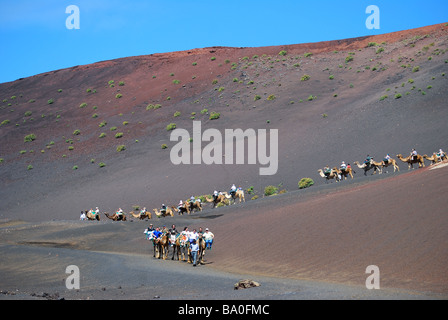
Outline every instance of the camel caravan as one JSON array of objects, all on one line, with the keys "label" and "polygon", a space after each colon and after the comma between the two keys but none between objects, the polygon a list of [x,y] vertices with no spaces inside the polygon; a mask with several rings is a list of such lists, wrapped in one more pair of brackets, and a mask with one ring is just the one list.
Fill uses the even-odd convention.
[{"label": "camel caravan", "polygon": [[[392,167],[394,172],[399,171],[398,161],[392,158],[387,154],[382,161],[378,162],[368,155],[362,164],[358,161],[353,162],[358,168],[363,170],[365,177],[368,171],[372,171],[372,175],[377,173],[382,174],[384,168],[388,174],[387,168]],[[447,154],[440,148],[438,152],[434,152],[431,157],[418,154],[414,148],[408,157],[403,157],[401,153],[396,156],[400,161],[408,164],[408,170],[414,169],[414,164],[417,164],[419,168],[425,167],[424,159],[430,161],[430,165],[438,163],[447,160]],[[340,166],[331,168],[327,165],[324,169],[318,169],[319,175],[326,180],[327,183],[334,180],[337,182],[345,180],[350,176],[352,180],[355,172],[349,163],[342,162]]]},{"label": "camel caravan", "polygon": [[206,228],[204,233],[200,227],[198,233],[195,228],[190,232],[186,226],[182,232],[178,232],[174,224],[169,230],[164,226],[161,228],[158,227],[154,229],[152,223],[148,228],[143,231],[147,240],[152,242],[153,246],[153,257],[159,259],[167,260],[169,257],[171,249],[172,253],[171,260],[177,260],[193,264],[193,266],[200,264],[204,264],[204,258],[206,250],[211,250],[215,235]]},{"label": "camel caravan", "polygon": [[[228,205],[235,204],[237,200],[240,202],[245,202],[244,189],[240,186],[238,188],[233,184],[229,192],[219,192],[215,190],[211,196],[206,195],[197,197],[191,196],[190,199],[183,201],[181,199],[177,206],[167,206],[163,203],[160,209],[154,208],[152,213],[144,207],[137,212],[132,211],[127,214],[126,215],[120,207],[115,213],[111,214],[107,212],[103,213],[106,218],[115,221],[126,221],[130,218],[141,220],[152,219],[153,215],[159,218],[171,216],[172,217],[176,214],[180,215],[187,214],[189,215],[194,212],[202,212],[203,208],[203,203],[212,203],[212,208]],[[100,221],[100,212],[97,206],[96,209],[81,211],[80,220],[95,220]]]}]

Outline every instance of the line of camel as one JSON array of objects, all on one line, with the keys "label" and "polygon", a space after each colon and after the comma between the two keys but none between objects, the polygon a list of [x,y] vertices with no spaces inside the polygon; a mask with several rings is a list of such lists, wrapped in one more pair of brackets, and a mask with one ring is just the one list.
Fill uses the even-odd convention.
[{"label": "line of camel", "polygon": [[[165,212],[159,211],[156,207],[153,211],[156,217],[160,218],[169,216],[173,217],[175,213],[182,216],[184,213],[191,214],[192,212],[203,211],[203,204],[198,198],[193,202],[187,200],[183,202],[183,205],[178,207],[174,206],[167,206]],[[227,204],[236,203],[236,199],[240,201],[238,203],[245,202],[244,190],[239,189],[234,193],[230,194],[226,192],[221,192],[215,197],[204,196],[207,203],[212,203],[212,208],[214,208],[220,203]],[[137,219],[143,220],[152,218],[152,213],[148,211],[136,213],[132,212],[129,212],[129,216]],[[124,213],[121,214],[115,213],[111,215],[107,212],[102,213],[109,219],[116,221],[127,221],[127,215]],[[100,214],[91,209],[85,211],[86,217],[89,220],[96,220],[100,221]]]},{"label": "line of camel", "polygon": [[[430,164],[435,164],[442,161],[447,160],[446,152],[439,157],[436,152],[430,157],[425,154],[423,156],[418,154],[414,156],[403,157],[402,154],[397,154],[397,158],[403,162],[408,164],[408,170],[413,169],[413,164],[418,164],[419,168],[425,167],[424,159],[430,161]],[[372,159],[369,163],[363,162],[365,163],[361,164],[357,161],[353,162],[358,168],[363,170],[366,176],[368,171],[373,170],[372,175],[376,174],[377,170],[382,175],[383,169],[392,166],[395,172],[400,170],[396,160],[392,158],[378,162],[377,162]],[[333,179],[337,181],[345,180],[350,176],[353,180],[353,173],[357,173],[350,167],[348,167],[344,170],[339,169],[341,168],[333,167],[330,172],[327,176],[322,169],[319,169],[318,172],[320,176],[328,181]],[[388,173],[387,169],[385,173]]]}]

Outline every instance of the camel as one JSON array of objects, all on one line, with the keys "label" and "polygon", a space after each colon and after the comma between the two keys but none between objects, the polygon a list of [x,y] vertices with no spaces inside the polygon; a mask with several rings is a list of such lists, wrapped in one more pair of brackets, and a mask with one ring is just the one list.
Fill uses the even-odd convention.
[{"label": "camel", "polygon": [[328,176],[325,175],[322,169],[319,169],[318,171],[321,177],[326,179],[326,183],[327,182],[331,179],[335,179],[338,183],[340,180],[337,169],[335,168],[333,168]]},{"label": "camel", "polygon": [[348,167],[344,170],[340,170],[342,169],[337,170],[338,175],[342,177],[343,177],[344,180],[348,179],[347,178],[347,176],[350,176],[352,180],[353,178],[353,172],[354,172],[351,167]]},{"label": "camel", "polygon": [[171,206],[171,208],[173,212],[177,212],[179,214],[177,215],[182,215],[186,212],[188,214],[190,214],[188,206],[185,206],[185,204],[178,209],[177,207],[173,206]]},{"label": "camel", "polygon": [[163,213],[158,211],[158,209],[153,209],[153,210],[157,217],[164,217],[170,215],[172,217],[174,216],[173,211],[170,207],[168,207],[166,208],[166,212],[164,215]]},{"label": "camel", "polygon": [[[399,167],[396,160],[392,158],[389,158],[387,162],[387,164],[385,160],[382,161],[382,169],[385,168],[390,167],[388,166],[393,166],[394,170],[394,172],[399,171]],[[387,170],[386,173],[388,172]]]},{"label": "camel", "polygon": [[418,163],[419,168],[424,167],[425,167],[424,160],[422,156],[420,155],[418,155],[414,157],[409,156],[405,158],[400,154],[399,155],[398,153],[397,158],[406,163],[408,163],[408,170],[413,169],[413,164]]},{"label": "camel", "polygon": [[439,160],[439,158],[438,158],[436,153],[432,153],[434,154],[430,157],[429,158],[426,154],[422,156],[424,157],[422,158],[424,158],[429,161],[430,161],[432,166],[432,164],[436,164]]},{"label": "camel", "polygon": [[240,189],[238,189],[233,195],[231,194],[226,193],[228,192],[223,192],[223,193],[227,199],[232,199],[233,201],[233,203],[235,203],[237,198],[239,199],[239,203],[243,202],[241,201],[245,202],[244,190]]},{"label": "camel", "polygon": [[197,200],[193,203],[192,204],[189,200],[187,203],[190,212],[193,212],[193,210],[200,211],[202,211],[202,205],[200,200]]},{"label": "camel", "polygon": [[224,203],[225,205],[226,197],[224,194],[220,194],[215,198],[208,198],[206,195],[205,198],[207,202],[211,202],[213,203],[213,207],[211,208],[215,208],[217,204],[222,203]]},{"label": "camel", "polygon": [[106,212],[104,213],[106,217],[114,221],[126,221],[126,217],[125,214],[117,215],[119,214],[114,213],[114,214],[110,216],[110,215]]},{"label": "camel", "polygon": [[145,220],[146,218],[151,219],[152,215],[151,212],[147,211],[146,211],[143,213],[139,213],[135,214],[132,210],[132,212],[129,212],[129,215],[133,216],[133,217],[141,220]]},{"label": "camel", "polygon": [[169,235],[165,234],[160,237],[161,238],[154,239],[154,242],[157,248],[158,254],[158,259],[162,258],[164,261],[167,258],[169,249],[169,241],[168,236]]},{"label": "camel", "polygon": [[90,220],[96,220],[100,221],[100,215],[93,212],[95,211],[91,210],[88,210],[90,211],[85,211],[86,213],[86,217]]},{"label": "camel", "polygon": [[177,260],[180,261],[185,261],[188,259],[186,258],[188,253],[189,243],[188,239],[180,234],[179,234],[176,239],[175,243],[173,247],[173,254],[172,259],[173,261],[176,254],[176,250],[177,252]]},{"label": "camel", "polygon": [[355,161],[354,164],[356,164],[358,167],[359,168],[364,170],[364,174],[366,177],[368,171],[372,169],[374,169],[374,171],[371,175],[376,174],[377,169],[381,175],[382,171],[381,169],[382,163],[380,162],[376,162],[372,160],[370,164],[363,163],[361,166],[358,161]]}]

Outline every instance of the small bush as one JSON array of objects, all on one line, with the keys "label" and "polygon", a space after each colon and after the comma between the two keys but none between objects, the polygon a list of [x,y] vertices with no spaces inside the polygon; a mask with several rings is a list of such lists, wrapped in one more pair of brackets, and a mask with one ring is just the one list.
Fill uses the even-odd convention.
[{"label": "small bush", "polygon": [[329,78],[331,80],[335,79],[334,78],[334,75],[330,75]]},{"label": "small bush", "polygon": [[419,66],[415,66],[412,70],[413,73],[418,72],[420,67]]},{"label": "small bush", "polygon": [[285,50],[283,50],[279,52],[279,55],[282,56],[286,56],[287,55],[287,51]]},{"label": "small bush", "polygon": [[310,178],[302,178],[298,183],[299,189],[302,189],[307,188],[313,185],[314,183],[314,181]]},{"label": "small bush", "polygon": [[27,170],[32,170],[33,168],[33,166],[32,165],[28,165]]},{"label": "small bush", "polygon": [[301,81],[308,81],[311,77],[309,75],[305,74],[305,75],[301,77]]},{"label": "small bush", "polygon": [[171,124],[167,125],[166,130],[169,131],[174,130],[176,128],[176,124],[174,123],[169,123]]},{"label": "small bush", "polygon": [[220,113],[215,112],[211,112],[209,119],[212,120],[218,119],[220,117]]},{"label": "small bush", "polygon": [[276,96],[272,94],[268,96],[267,99],[269,101],[275,100],[276,98]]},{"label": "small bush", "polygon": [[35,140],[36,138],[35,134],[30,134],[24,137],[24,142],[31,142]]},{"label": "small bush", "polygon": [[348,63],[354,60],[353,56],[350,55],[345,58],[345,62]]},{"label": "small bush", "polygon": [[121,138],[123,137],[123,133],[119,132],[121,133],[117,133],[115,136],[115,138],[118,138],[116,139]]},{"label": "small bush", "polygon": [[167,149],[168,148],[166,144],[162,144],[161,147],[163,149]]},{"label": "small bush", "polygon": [[398,99],[402,97],[403,96],[399,93],[398,92],[395,96],[395,99]]},{"label": "small bush", "polygon": [[87,103],[84,103],[80,104],[79,108],[83,108],[87,106]]},{"label": "small bush", "polygon": [[124,86],[125,84],[125,82],[124,81],[120,81],[119,84],[119,86]]},{"label": "small bush", "polygon": [[79,135],[81,133],[80,130],[76,129],[73,133],[73,135]]},{"label": "small bush", "polygon": [[106,135],[105,133],[101,133],[99,136],[99,138],[103,138],[107,136]]},{"label": "small bush", "polygon": [[74,165],[76,166],[73,166],[72,170],[77,170],[78,168],[78,166]]},{"label": "small bush", "polygon": [[268,185],[270,186],[265,187],[264,191],[264,195],[266,196],[270,196],[276,194],[278,192],[278,188],[272,185]]},{"label": "small bush", "polygon": [[27,117],[32,115],[32,112],[31,111],[27,111],[23,114],[26,116],[27,116]]},{"label": "small bush", "polygon": [[181,81],[176,79],[171,82],[174,84],[180,84]]},{"label": "small bush", "polygon": [[175,117],[179,117],[181,114],[181,112],[180,111],[176,111],[173,116]]},{"label": "small bush", "polygon": [[379,98],[381,99],[378,100],[382,101],[386,99],[387,98],[389,97],[386,95],[383,96]]},{"label": "small bush", "polygon": [[106,164],[102,162],[100,162],[99,164],[99,168],[100,166],[101,168],[106,166]]},{"label": "small bush", "polygon": [[49,104],[53,104],[54,102],[54,100],[52,99],[50,99],[46,102]]},{"label": "small bush", "polygon": [[207,114],[208,113],[208,109],[203,109],[203,111],[202,109],[200,113],[203,114]]},{"label": "small bush", "polygon": [[115,98],[118,99],[122,97],[122,95],[123,94],[119,93],[117,94],[116,94]]},{"label": "small bush", "polygon": [[10,123],[10,120],[7,119],[3,121],[0,123],[0,126],[5,125]]},{"label": "small bush", "polygon": [[126,149],[125,145],[118,145],[116,150],[118,151],[116,152],[120,152],[126,150]]},{"label": "small bush", "polygon": [[256,101],[261,99],[261,96],[257,95],[255,95],[254,100],[255,101]]},{"label": "small bush", "polygon": [[314,54],[310,53],[306,53],[305,52],[304,57],[308,58],[306,57],[310,57]]}]

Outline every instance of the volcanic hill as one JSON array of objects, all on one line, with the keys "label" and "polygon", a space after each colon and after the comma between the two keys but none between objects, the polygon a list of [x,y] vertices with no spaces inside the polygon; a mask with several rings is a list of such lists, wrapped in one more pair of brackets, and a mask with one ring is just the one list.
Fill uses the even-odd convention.
[{"label": "volcanic hill", "polygon": [[[210,194],[215,190],[227,190],[234,183],[246,189],[253,186],[257,196],[263,197],[264,186],[273,185],[288,191],[298,189],[297,182],[304,177],[311,177],[317,186],[325,183],[316,171],[326,165],[337,166],[342,162],[363,161],[368,153],[380,161],[386,153],[408,155],[412,148],[429,155],[440,148],[448,148],[447,118],[448,27],[445,23],[422,28],[381,35],[315,43],[255,48],[239,48],[217,47],[125,58],[53,71],[14,81],[0,84],[0,133],[2,140],[0,148],[1,218],[32,220],[77,219],[81,210],[99,206],[101,211],[113,211],[120,207],[129,212],[133,206],[155,208],[164,203],[170,205],[194,195]],[[213,127],[223,133],[227,129],[278,129],[278,170],[275,175],[259,176],[259,164],[228,165],[224,164],[174,165],[170,160],[170,151],[176,142],[170,141],[169,123],[192,132],[193,121],[201,121],[202,131]],[[368,179],[359,170],[354,179]],[[407,169],[405,164],[399,163],[403,171]]]}]

